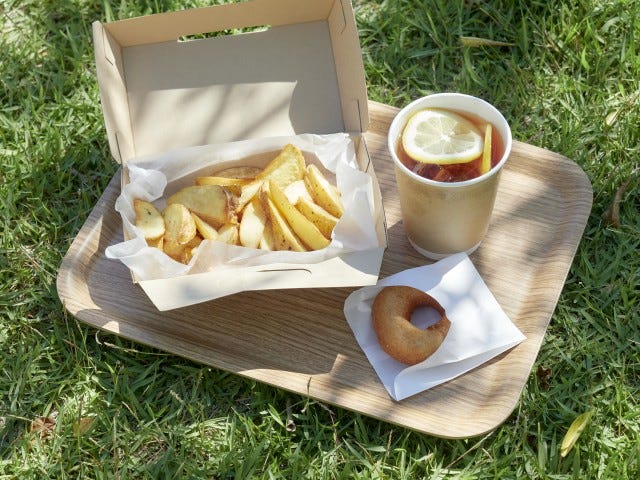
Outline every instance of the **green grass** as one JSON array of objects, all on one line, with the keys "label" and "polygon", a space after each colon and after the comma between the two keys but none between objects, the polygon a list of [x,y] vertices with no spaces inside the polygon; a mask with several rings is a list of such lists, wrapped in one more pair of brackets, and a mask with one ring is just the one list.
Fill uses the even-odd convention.
[{"label": "green grass", "polygon": [[[168,0],[0,0],[0,266],[0,478],[328,478],[528,478],[545,479],[590,478],[640,479],[640,128],[640,2],[623,0],[507,1],[417,0],[355,1],[370,98],[398,106],[420,95],[441,91],[459,91],[481,96],[497,105],[511,122],[515,138],[561,153],[579,163],[593,183],[594,205],[584,235],[537,360],[517,406],[509,420],[485,437],[444,441],[288,393],[96,331],[68,316],[57,298],[55,279],[62,257],[117,167],[109,157],[94,72],[90,25],[96,18],[104,21],[200,5],[207,2]],[[573,420],[587,410],[594,414],[567,457],[560,457],[560,443]],[[620,200],[619,224],[611,227],[603,218],[619,188],[628,181]],[[476,37],[514,44],[500,47],[461,45],[460,37]],[[538,367],[551,369],[550,379],[537,374]],[[49,418],[49,428],[36,428],[38,419]]]}]

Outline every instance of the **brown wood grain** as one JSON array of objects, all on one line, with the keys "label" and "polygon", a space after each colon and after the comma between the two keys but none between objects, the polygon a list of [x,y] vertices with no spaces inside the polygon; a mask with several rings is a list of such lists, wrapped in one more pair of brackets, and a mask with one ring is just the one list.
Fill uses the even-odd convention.
[{"label": "brown wood grain", "polygon": [[[215,367],[431,435],[452,438],[476,436],[492,430],[511,415],[531,371],[587,221],[592,201],[591,185],[583,172],[574,162],[558,154],[516,141],[503,175],[489,232],[481,247],[470,257],[506,313],[528,338],[508,352],[454,380],[399,402],[391,400],[357,343],[343,315],[344,300],[355,288],[300,289],[241,293],[213,301],[166,312],[158,312],[139,287],[133,284],[128,269],[117,261],[105,259],[104,248],[122,240],[121,221],[113,206],[120,191],[119,172],[115,175],[72,244],[61,265],[57,281],[58,293],[66,309],[80,320],[95,327]],[[397,109],[370,101],[371,122],[366,139],[383,196],[389,241],[379,277],[429,263],[411,248],[404,236],[394,182],[392,162],[386,147],[386,130]]]}]

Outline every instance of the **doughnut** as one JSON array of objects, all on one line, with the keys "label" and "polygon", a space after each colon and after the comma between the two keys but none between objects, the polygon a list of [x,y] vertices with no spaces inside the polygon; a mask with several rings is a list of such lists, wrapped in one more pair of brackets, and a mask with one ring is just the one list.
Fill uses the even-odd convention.
[{"label": "doughnut", "polygon": [[[372,323],[382,349],[389,355],[400,362],[410,365],[420,363],[433,354],[443,342],[450,328],[450,321],[446,316],[444,308],[433,297],[418,289],[407,286],[390,286],[382,289],[375,298],[372,307]],[[411,323],[411,315],[417,307],[429,307],[435,309],[440,315],[440,319],[434,324],[425,329],[420,329]]]}]

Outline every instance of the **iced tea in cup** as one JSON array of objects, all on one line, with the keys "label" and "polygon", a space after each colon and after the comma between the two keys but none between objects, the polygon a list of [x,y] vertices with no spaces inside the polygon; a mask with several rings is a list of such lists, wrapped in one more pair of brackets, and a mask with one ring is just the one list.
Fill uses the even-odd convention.
[{"label": "iced tea in cup", "polygon": [[395,165],[395,172],[404,228],[410,242],[417,251],[428,258],[436,260],[460,252],[472,253],[478,248],[487,231],[496,196],[501,171],[510,154],[512,143],[511,130],[503,115],[489,103],[476,97],[455,93],[440,93],[417,99],[402,109],[392,122],[388,134],[388,146]]}]

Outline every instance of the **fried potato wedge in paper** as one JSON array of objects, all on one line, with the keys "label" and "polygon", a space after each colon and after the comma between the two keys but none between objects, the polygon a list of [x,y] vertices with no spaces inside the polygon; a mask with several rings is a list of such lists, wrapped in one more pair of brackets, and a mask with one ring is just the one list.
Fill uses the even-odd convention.
[{"label": "fried potato wedge in paper", "polygon": [[250,184],[263,169],[251,166],[237,166],[230,167],[214,173],[212,176],[198,177],[195,184],[202,185],[219,185],[225,187],[236,196],[241,196],[243,190],[243,186]]},{"label": "fried potato wedge in paper", "polygon": [[193,218],[196,226],[197,231],[203,239],[212,240],[216,240],[218,236],[218,231],[212,226],[201,218],[195,213],[191,212]]},{"label": "fried potato wedge in paper", "polygon": [[291,228],[284,217],[280,212],[270,196],[268,190],[268,183],[265,183],[261,189],[259,198],[267,216],[273,238],[273,250],[285,250],[301,252],[307,251],[307,249]]},{"label": "fried potato wedge in paper", "polygon": [[255,178],[263,180],[273,180],[280,188],[284,189],[290,184],[304,177],[306,163],[301,151],[292,144],[286,144],[281,151]]},{"label": "fried potato wedge in paper", "polygon": [[218,230],[218,234],[217,241],[233,245],[239,245],[239,229],[237,224],[226,224]]},{"label": "fried potato wedge in paper", "polygon": [[268,211],[273,241],[274,250],[284,250],[300,252],[308,251],[292,230],[271,200],[270,198],[268,201]]},{"label": "fried potato wedge in paper", "polygon": [[242,186],[240,195],[237,204],[236,211],[241,212],[245,207],[258,192],[265,181],[273,180],[280,188],[284,189],[292,183],[303,179],[305,174],[306,163],[301,151],[292,144],[287,144],[274,159],[269,162],[266,167],[255,176],[254,180]]},{"label": "fried potato wedge in paper", "polygon": [[150,247],[159,248],[157,249],[163,250],[164,241],[164,237],[162,235],[161,237],[154,239],[146,239],[147,245]]},{"label": "fried potato wedge in paper", "polygon": [[241,186],[241,192],[237,200],[236,209],[236,213],[241,213],[245,208],[249,204],[253,198],[257,196],[265,180],[260,179],[256,179],[245,185]]},{"label": "fried potato wedge in paper", "polygon": [[225,188],[218,185],[197,185],[183,188],[167,199],[167,204],[173,204],[178,203],[183,205],[215,228],[218,228],[227,223],[236,223],[237,219],[235,207],[235,197],[228,192]]},{"label": "fried potato wedge in paper", "polygon": [[195,181],[196,185],[202,186],[205,185],[216,185],[224,187],[236,196],[240,195],[242,190],[242,186],[250,183],[252,179],[232,178],[213,176],[204,176],[200,177],[197,177]]},{"label": "fried potato wedge in paper", "polygon": [[259,248],[261,239],[262,239],[267,221],[266,215],[258,198],[254,197],[250,203],[244,209],[239,226],[239,240],[241,245],[250,248]]},{"label": "fried potato wedge in paper", "polygon": [[340,193],[337,188],[332,185],[315,165],[311,164],[306,168],[304,180],[308,190],[315,202],[335,217],[340,218],[344,212],[344,208]]},{"label": "fried potato wedge in paper", "polygon": [[191,259],[194,255],[198,247],[202,241],[202,237],[195,235],[190,241],[185,244],[181,244],[172,240],[165,240],[162,249],[168,256],[177,261],[185,264],[189,263]]},{"label": "fried potato wedge in paper", "polygon": [[180,244],[177,242],[172,240],[168,240],[164,239],[162,251],[166,254],[173,259],[179,262],[183,262],[186,257],[185,253],[186,249],[185,245]]},{"label": "fried potato wedge in paper", "polygon": [[299,197],[295,205],[296,209],[317,227],[324,237],[330,240],[333,231],[339,219],[332,215],[317,204],[305,197]]},{"label": "fried potato wedge in paper", "polygon": [[195,237],[186,244],[185,243],[185,248],[190,249],[196,249],[200,245],[203,240],[204,239],[200,236],[196,235]]},{"label": "fried potato wedge in paper", "polygon": [[319,250],[327,247],[330,243],[328,239],[324,237],[318,228],[290,203],[282,189],[272,180],[270,180],[268,192],[270,198],[283,216],[293,231],[302,241],[307,246],[312,250]]},{"label": "fried potato wedge in paper", "polygon": [[294,182],[288,185],[284,190],[284,192],[288,199],[292,204],[296,204],[301,197],[306,197],[310,202],[314,202],[307,188],[303,179]]},{"label": "fried potato wedge in paper", "polygon": [[219,177],[241,179],[254,179],[263,169],[259,167],[249,166],[243,166],[239,166],[229,167],[214,173],[214,176]]},{"label": "fried potato wedge in paper", "polygon": [[264,229],[263,234],[260,240],[259,247],[260,249],[268,251],[273,251],[276,249],[274,243],[273,232],[271,224],[268,219],[265,224],[265,228]]},{"label": "fried potato wedge in paper", "polygon": [[152,203],[139,199],[135,199],[133,204],[135,215],[135,224],[141,231],[145,239],[148,240],[158,239],[163,237],[165,230],[165,223],[161,213]]},{"label": "fried potato wedge in paper", "polygon": [[164,236],[165,244],[172,244],[185,245],[195,237],[197,231],[194,219],[188,209],[183,205],[179,203],[174,203],[167,206],[162,213],[166,225]]}]

